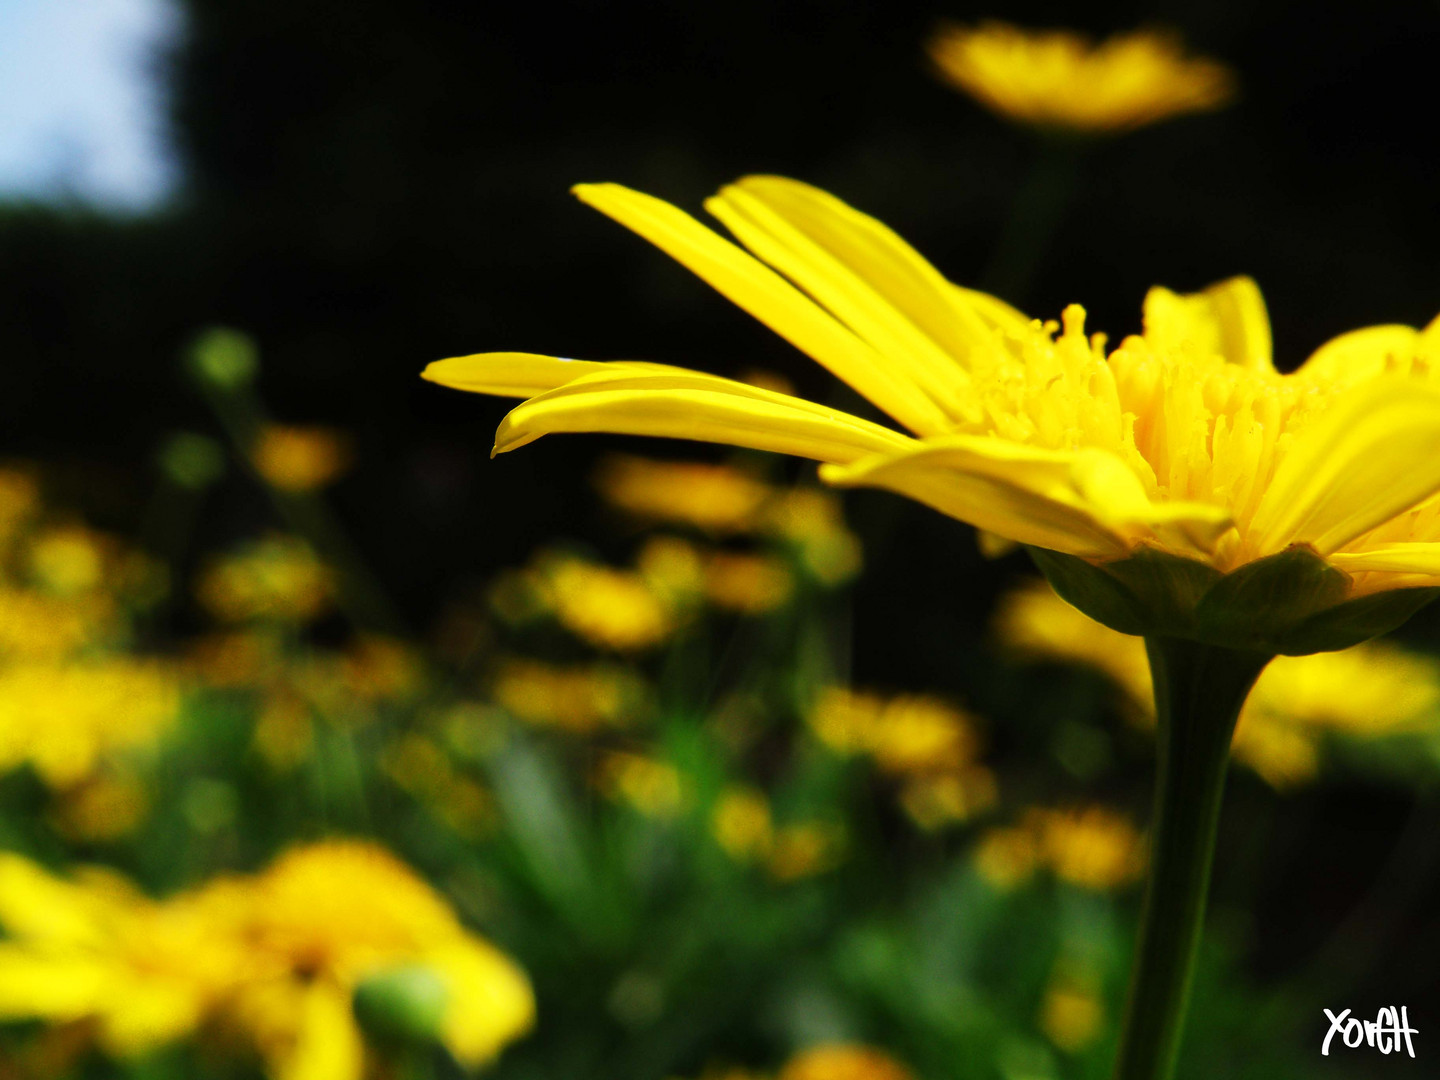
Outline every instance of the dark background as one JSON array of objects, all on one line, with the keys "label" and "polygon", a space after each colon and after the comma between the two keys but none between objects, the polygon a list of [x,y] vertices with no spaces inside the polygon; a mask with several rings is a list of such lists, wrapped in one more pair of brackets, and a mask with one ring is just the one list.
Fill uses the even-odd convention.
[{"label": "dark background", "polygon": [[[585,493],[590,460],[624,440],[554,438],[490,463],[486,453],[506,403],[435,388],[416,377],[431,358],[498,349],[668,361],[728,374],[757,366],[782,373],[808,395],[835,395],[825,373],[657,252],[565,194],[575,181],[619,180],[696,210],[705,194],[744,172],[777,172],[819,184],[894,226],[955,281],[977,281],[1034,154],[1033,141],[932,78],[920,44],[939,19],[997,16],[1029,25],[1077,25],[1100,33],[1160,22],[1238,70],[1243,94],[1228,111],[1178,120],[1094,147],[1072,204],[1028,293],[1007,298],[1046,318],[1077,299],[1113,338],[1137,329],[1141,296],[1155,282],[1186,290],[1245,271],[1266,289],[1282,368],[1341,330],[1380,322],[1426,323],[1440,307],[1439,141],[1434,132],[1440,4],[1328,5],[1282,0],[1102,5],[818,2],[486,3],[357,0],[186,0],[182,43],[157,61],[170,87],[171,129],[186,180],[173,207],[126,220],[75,207],[0,207],[0,452],[54,462],[99,523],[132,529],[154,479],[151,456],[166,432],[212,425],[203,404],[178,374],[177,356],[199,328],[221,322],[254,334],[263,348],[262,393],[280,419],[341,425],[357,438],[359,467],[333,492],[338,512],[415,627],[428,625],[445,599],[558,534],[589,536],[600,514]],[[981,561],[965,528],[889,496],[861,493],[846,501],[870,563],[855,604],[856,680],[977,694],[978,642],[991,599],[1025,564]],[[1343,916],[1374,881],[1411,809],[1409,798],[1360,784],[1285,802],[1259,867],[1256,973],[1280,972],[1346,925]],[[1382,911],[1363,923],[1356,997],[1335,1003],[1365,1016],[1434,986],[1404,942],[1436,898],[1422,873],[1395,924]],[[235,476],[209,497],[197,551],[263,525],[264,501]],[[1243,854],[1249,794],[1240,791],[1221,842]],[[1411,638],[1435,637],[1433,619],[1419,621]]]}]

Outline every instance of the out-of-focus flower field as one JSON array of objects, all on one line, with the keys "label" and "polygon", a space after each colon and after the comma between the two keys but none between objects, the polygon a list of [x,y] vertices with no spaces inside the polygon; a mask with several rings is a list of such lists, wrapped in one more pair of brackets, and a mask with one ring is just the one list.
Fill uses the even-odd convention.
[{"label": "out-of-focus flower field", "polygon": [[[45,462],[9,461],[0,473],[0,830],[0,1038],[8,1077],[272,1077],[288,1080],[442,1076],[481,1066],[497,1077],[715,1078],[1102,1077],[1113,1049],[1144,852],[1142,774],[1152,720],[1142,644],[1088,621],[1035,578],[1001,600],[985,652],[1015,692],[1043,672],[1061,714],[1049,744],[993,754],[1000,717],[924,686],[855,686],[847,676],[847,598],[866,558],[836,493],[782,479],[760,455],[699,463],[612,453],[593,470],[591,494],[624,558],[604,558],[581,537],[553,537],[452,604],[424,635],[391,630],[384,593],[338,529],[324,492],[352,460],[343,433],[272,424],[255,390],[256,347],[234,330],[197,337],[187,364],[233,441],[175,435],[157,456],[149,538],[99,532],[64,501]],[[1258,686],[1235,739],[1237,763],[1280,797],[1353,771],[1420,788],[1440,777],[1440,665],[1390,644],[1278,661]],[[1204,956],[1194,1037],[1197,1060],[1232,1075],[1289,1076],[1293,1055],[1265,1051],[1321,1007],[1305,982],[1260,990],[1233,966],[1240,938],[1221,934]],[[180,559],[209,487],[229,469],[270,500],[269,525],[227,548]],[[157,635],[168,607],[199,613],[188,633]]]}]

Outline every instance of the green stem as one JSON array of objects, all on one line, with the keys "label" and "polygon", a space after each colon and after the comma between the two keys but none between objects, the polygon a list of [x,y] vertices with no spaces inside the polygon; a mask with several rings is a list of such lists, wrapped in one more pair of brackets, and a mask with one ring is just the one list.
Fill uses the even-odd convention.
[{"label": "green stem", "polygon": [[1174,1071],[1202,931],[1231,738],[1242,704],[1270,656],[1168,638],[1146,638],[1153,679],[1158,723],[1157,748],[1159,763],[1152,830],[1151,863],[1114,1080],[1169,1080]]}]

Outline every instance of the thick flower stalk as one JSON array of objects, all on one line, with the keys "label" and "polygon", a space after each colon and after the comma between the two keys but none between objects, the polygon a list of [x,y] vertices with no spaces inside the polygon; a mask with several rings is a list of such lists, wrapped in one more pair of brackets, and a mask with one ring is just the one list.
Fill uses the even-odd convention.
[{"label": "thick flower stalk", "polygon": [[1105,335],[1086,335],[1084,309],[1071,304],[1058,323],[1030,319],[996,298],[952,284],[891,230],[824,192],[791,180],[757,175],[726,187],[705,205],[745,247],[730,243],[669,203],[610,183],[576,188],[583,200],[652,242],[848,383],[896,423],[894,427],[741,382],[670,366],[632,361],[600,363],[521,353],[480,354],[435,362],[424,377],[456,389],[526,398],[498,428],[496,454],[558,432],[610,432],[702,440],[814,458],[830,485],[887,488],[1003,538],[1026,544],[1061,596],[1111,628],[1146,637],[1155,674],[1161,763],[1151,880],[1119,1076],[1166,1077],[1173,1062],[1200,927],[1230,735],[1249,687],[1271,656],[1343,649],[1396,626],[1440,589],[1440,392],[1430,372],[1440,353],[1440,319],[1422,330],[1390,324],[1353,331],[1327,343],[1291,374],[1275,368],[1265,302],[1250,278],[1234,278],[1189,296],[1154,287],[1144,301],[1144,329],[1107,353]]}]

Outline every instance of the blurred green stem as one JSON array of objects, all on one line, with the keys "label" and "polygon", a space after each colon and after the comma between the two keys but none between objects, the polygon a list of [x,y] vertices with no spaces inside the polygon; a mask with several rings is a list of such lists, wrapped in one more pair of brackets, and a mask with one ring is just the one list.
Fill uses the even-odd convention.
[{"label": "blurred green stem", "polygon": [[1128,1001],[1114,1075],[1115,1080],[1169,1080],[1175,1068],[1202,930],[1231,739],[1242,704],[1270,656],[1167,638],[1145,639],[1153,677],[1158,726],[1157,736],[1158,772],[1152,830],[1150,874],[1143,906]]},{"label": "blurred green stem", "polygon": [[1035,159],[1028,176],[1016,194],[1009,216],[994,253],[981,279],[980,289],[1023,307],[1027,291],[1046,251],[1058,230],[1072,199],[1085,144],[1075,139],[1046,135],[1040,139]]}]

